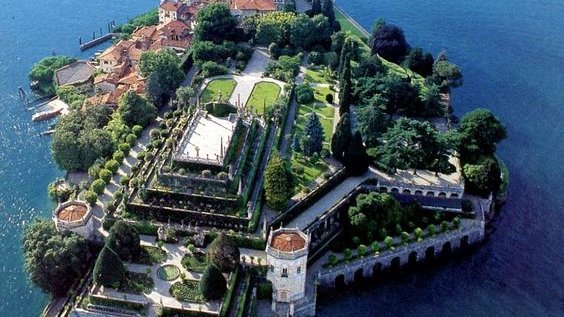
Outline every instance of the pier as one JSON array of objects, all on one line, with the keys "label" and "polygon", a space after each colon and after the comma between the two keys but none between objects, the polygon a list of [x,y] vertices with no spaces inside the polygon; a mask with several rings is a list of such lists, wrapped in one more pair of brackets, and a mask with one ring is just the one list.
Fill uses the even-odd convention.
[{"label": "pier", "polygon": [[113,38],[116,34],[114,33],[108,33],[106,34],[101,36],[93,39],[93,40],[84,43],[83,44],[81,38],[80,41],[80,50],[83,51],[88,49],[105,42]]}]

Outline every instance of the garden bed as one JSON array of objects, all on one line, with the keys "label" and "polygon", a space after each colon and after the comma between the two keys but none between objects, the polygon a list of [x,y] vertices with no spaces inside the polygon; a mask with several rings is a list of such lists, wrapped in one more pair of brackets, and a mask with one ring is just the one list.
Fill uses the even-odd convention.
[{"label": "garden bed", "polygon": [[158,247],[148,246],[141,246],[141,251],[138,257],[131,262],[140,264],[149,265],[164,262],[166,258],[166,252]]},{"label": "garden bed", "polygon": [[177,282],[172,285],[170,289],[170,294],[175,298],[180,301],[190,302],[203,303],[204,300],[198,289],[198,282],[186,280],[188,281]]},{"label": "garden bed", "polygon": [[237,84],[235,80],[231,79],[214,79],[208,83],[206,87],[201,95],[201,103],[208,103],[213,101],[217,101],[217,100],[221,92],[221,99],[225,101],[225,100],[229,100]]},{"label": "garden bed", "polygon": [[257,82],[254,87],[251,94],[247,102],[246,107],[254,113],[259,115],[263,115],[266,109],[272,106],[277,99],[280,94],[281,90],[280,86],[274,83],[268,82]]},{"label": "garden bed", "polygon": [[152,290],[154,286],[154,282],[150,275],[145,273],[139,273],[127,271],[120,283],[120,284],[117,290],[121,292],[133,294],[139,294],[148,293]]},{"label": "garden bed", "polygon": [[207,263],[205,254],[204,254],[200,252],[196,252],[194,253],[185,255],[182,260],[182,265],[189,271],[195,272],[198,273],[203,273],[206,267]]}]

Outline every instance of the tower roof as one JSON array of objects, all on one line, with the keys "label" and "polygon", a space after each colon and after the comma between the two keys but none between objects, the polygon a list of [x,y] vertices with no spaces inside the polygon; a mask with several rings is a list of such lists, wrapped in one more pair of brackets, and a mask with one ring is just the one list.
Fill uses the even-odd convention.
[{"label": "tower roof", "polygon": [[280,229],[273,232],[270,239],[269,244],[273,249],[284,252],[294,252],[299,251],[306,248],[307,239],[303,233],[296,229]]}]

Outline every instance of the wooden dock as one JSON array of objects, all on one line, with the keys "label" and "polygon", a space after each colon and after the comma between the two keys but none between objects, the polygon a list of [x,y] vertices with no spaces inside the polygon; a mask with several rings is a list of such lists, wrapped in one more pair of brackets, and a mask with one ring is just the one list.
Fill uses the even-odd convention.
[{"label": "wooden dock", "polygon": [[104,35],[103,35],[92,40],[87,42],[83,43],[80,44],[80,50],[83,51],[88,49],[105,42],[113,38],[116,34],[114,33],[108,33]]}]

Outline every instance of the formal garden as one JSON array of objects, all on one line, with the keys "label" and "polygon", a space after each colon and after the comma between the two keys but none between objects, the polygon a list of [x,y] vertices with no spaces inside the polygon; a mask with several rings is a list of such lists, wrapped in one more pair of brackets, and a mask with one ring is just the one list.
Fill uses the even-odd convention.
[{"label": "formal garden", "polygon": [[237,84],[235,80],[231,79],[214,79],[209,82],[200,96],[201,102],[205,104],[220,99],[224,101],[229,100]]},{"label": "formal garden", "polygon": [[266,112],[271,108],[280,95],[281,89],[279,85],[271,82],[263,81],[255,84],[245,107],[253,113],[258,115],[262,115]]}]

